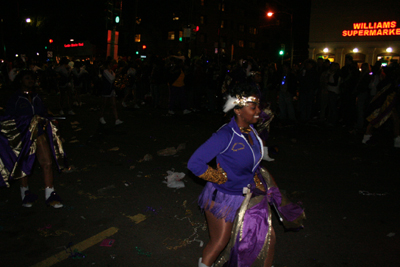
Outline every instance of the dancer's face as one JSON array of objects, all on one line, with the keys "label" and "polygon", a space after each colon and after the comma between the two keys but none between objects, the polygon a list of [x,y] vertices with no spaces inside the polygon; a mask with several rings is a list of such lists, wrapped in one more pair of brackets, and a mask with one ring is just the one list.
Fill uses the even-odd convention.
[{"label": "dancer's face", "polygon": [[245,106],[240,109],[235,109],[236,117],[236,121],[239,127],[247,127],[251,124],[254,124],[258,122],[260,113],[261,112],[258,104],[253,102],[248,102],[246,106]]}]

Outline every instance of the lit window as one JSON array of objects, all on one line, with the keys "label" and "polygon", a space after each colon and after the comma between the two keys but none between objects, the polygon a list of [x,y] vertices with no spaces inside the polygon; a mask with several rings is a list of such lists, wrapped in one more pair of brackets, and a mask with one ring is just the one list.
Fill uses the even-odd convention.
[{"label": "lit window", "polygon": [[168,40],[175,40],[175,32],[174,31],[170,31],[169,33],[168,31]]},{"label": "lit window", "polygon": [[244,47],[244,41],[243,40],[239,40],[238,45],[240,47]]},{"label": "lit window", "polygon": [[174,22],[175,21],[179,20],[179,18],[180,17],[176,16],[174,17],[173,18]]},{"label": "lit window", "polygon": [[253,27],[249,27],[249,33],[252,34],[256,35],[257,33],[257,28]]},{"label": "lit window", "polygon": [[136,34],[135,37],[135,42],[141,42],[141,34]]},{"label": "lit window", "polygon": [[206,35],[204,34],[200,34],[199,38],[199,42],[201,43],[205,43],[206,41]]}]

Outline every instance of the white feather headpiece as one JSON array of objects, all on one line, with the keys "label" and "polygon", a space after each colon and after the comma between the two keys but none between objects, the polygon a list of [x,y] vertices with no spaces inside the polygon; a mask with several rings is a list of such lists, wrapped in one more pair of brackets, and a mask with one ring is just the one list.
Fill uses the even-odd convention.
[{"label": "white feather headpiece", "polygon": [[236,95],[236,97],[233,97],[229,95],[223,109],[223,110],[226,114],[229,110],[234,109],[235,106],[243,107],[247,105],[247,103],[251,102],[259,104],[259,100],[258,98],[253,96],[247,97]]},{"label": "white feather headpiece", "polygon": [[229,94],[228,97],[223,109],[224,112],[226,113],[230,110],[234,108],[236,106],[235,101],[238,99],[231,96]]}]

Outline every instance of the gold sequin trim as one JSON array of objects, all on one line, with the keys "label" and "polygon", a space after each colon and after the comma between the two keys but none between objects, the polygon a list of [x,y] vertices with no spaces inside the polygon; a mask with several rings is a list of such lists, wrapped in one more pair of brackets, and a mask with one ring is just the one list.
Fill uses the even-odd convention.
[{"label": "gold sequin trim", "polygon": [[227,175],[225,171],[224,172],[222,168],[220,168],[217,170],[213,169],[212,167],[208,166],[208,169],[206,170],[207,171],[198,177],[201,178],[207,181],[214,182],[212,183],[222,184],[226,182],[227,180]]},{"label": "gold sequin trim", "polygon": [[256,185],[256,187],[260,190],[265,192],[265,190],[264,186],[261,181],[257,174],[255,174],[254,177],[254,181]]}]

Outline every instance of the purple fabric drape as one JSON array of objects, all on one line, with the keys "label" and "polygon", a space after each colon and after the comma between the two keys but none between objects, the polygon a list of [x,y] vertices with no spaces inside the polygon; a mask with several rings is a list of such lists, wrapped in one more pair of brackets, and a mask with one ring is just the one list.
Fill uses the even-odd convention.
[{"label": "purple fabric drape", "polygon": [[273,186],[268,189],[267,193],[260,202],[247,210],[244,216],[242,230],[241,241],[240,238],[240,232],[236,237],[235,245],[232,247],[229,260],[224,266],[229,267],[247,267],[252,265],[262,250],[269,230],[271,226],[268,222],[269,216],[268,204],[276,204],[281,216],[283,216],[288,221],[292,221],[302,215],[304,210],[299,206],[290,202],[287,206],[280,207],[282,200],[282,196],[278,188]]},{"label": "purple fabric drape", "polygon": [[31,146],[38,136],[42,134],[46,134],[53,157],[56,161],[56,164],[60,172],[61,167],[57,159],[65,160],[65,154],[60,155],[56,153],[55,149],[57,148],[59,154],[61,145],[54,142],[53,137],[57,134],[50,121],[44,133],[43,128],[43,123],[39,121],[39,117],[31,116],[20,116],[16,117],[12,116],[2,116],[0,119],[0,157],[1,161],[0,168],[0,186],[9,186],[9,181],[29,175],[32,173],[33,165],[36,159],[35,146]]}]

